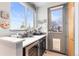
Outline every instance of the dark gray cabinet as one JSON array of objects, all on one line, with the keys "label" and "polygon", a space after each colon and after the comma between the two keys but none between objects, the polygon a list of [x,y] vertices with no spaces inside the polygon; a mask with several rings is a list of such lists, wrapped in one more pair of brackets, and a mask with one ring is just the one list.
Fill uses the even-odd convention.
[{"label": "dark gray cabinet", "polygon": [[39,54],[41,57],[46,49],[46,37],[45,37],[39,40]]},{"label": "dark gray cabinet", "polygon": [[38,45],[37,45],[33,46],[33,47],[29,49],[28,54],[30,56],[38,56]]},{"label": "dark gray cabinet", "polygon": [[46,49],[46,37],[44,37],[40,39],[26,47],[23,48],[23,56],[42,56],[44,52]]}]

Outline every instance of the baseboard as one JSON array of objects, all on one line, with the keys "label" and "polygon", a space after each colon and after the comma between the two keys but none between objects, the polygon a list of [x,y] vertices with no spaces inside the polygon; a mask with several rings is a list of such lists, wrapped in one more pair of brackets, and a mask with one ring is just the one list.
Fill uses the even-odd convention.
[{"label": "baseboard", "polygon": [[49,51],[58,53],[68,56],[67,54],[54,50],[47,50]]}]

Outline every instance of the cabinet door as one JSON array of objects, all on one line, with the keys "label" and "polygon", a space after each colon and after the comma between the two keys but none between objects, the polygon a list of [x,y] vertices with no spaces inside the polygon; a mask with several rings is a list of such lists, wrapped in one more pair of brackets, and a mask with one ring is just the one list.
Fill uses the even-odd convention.
[{"label": "cabinet door", "polygon": [[42,56],[46,48],[46,37],[45,37],[40,40],[38,41],[40,41],[39,44],[40,48],[39,46],[39,52],[40,50],[39,55]]},{"label": "cabinet door", "polygon": [[38,56],[38,48],[39,47],[35,46],[31,48],[30,48],[28,52],[29,56]]},{"label": "cabinet door", "polygon": [[33,43],[26,47],[25,48],[25,55],[28,56],[38,56],[38,42],[37,41]]},{"label": "cabinet door", "polygon": [[43,50],[47,49],[46,48],[46,38],[44,38],[43,41]]}]

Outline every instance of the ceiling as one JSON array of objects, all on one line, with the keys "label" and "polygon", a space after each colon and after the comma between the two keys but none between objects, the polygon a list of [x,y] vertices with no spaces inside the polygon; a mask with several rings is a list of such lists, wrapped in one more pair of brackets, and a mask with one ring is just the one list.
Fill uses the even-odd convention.
[{"label": "ceiling", "polygon": [[40,7],[48,4],[48,2],[32,2],[35,6]]},{"label": "ceiling", "polygon": [[67,2],[30,2],[33,4],[37,7],[40,7],[45,6],[51,4],[53,5],[51,6],[55,6],[59,4],[63,4]]}]

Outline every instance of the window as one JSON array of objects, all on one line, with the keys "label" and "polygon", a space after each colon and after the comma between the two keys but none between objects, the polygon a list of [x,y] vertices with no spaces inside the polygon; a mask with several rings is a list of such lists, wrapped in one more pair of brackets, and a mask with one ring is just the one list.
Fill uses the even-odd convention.
[{"label": "window", "polygon": [[33,28],[34,17],[33,13],[34,14],[32,9],[28,8],[26,8],[25,11],[25,15],[27,22],[26,20],[27,24],[27,29],[28,27]]},{"label": "window", "polygon": [[58,6],[60,7],[52,8],[50,9],[51,21],[51,30],[54,32],[62,32],[63,30],[63,6]]},{"label": "window", "polygon": [[32,9],[26,6],[26,7],[21,4],[17,2],[13,2],[11,3],[11,7],[10,20],[10,29],[13,30],[23,30],[28,28],[29,27],[33,28],[34,20],[34,13]]},{"label": "window", "polygon": [[25,10],[24,6],[19,3],[15,2],[13,2],[12,4],[11,2],[11,7],[10,20],[10,29],[15,30],[13,29],[17,30],[18,29],[19,30],[20,29],[22,25],[25,20],[25,15],[24,17]]}]

